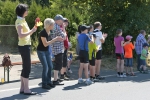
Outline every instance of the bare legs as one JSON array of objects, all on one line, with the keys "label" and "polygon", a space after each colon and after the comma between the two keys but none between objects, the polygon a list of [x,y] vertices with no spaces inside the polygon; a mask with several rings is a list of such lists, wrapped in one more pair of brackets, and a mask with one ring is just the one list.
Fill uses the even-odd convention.
[{"label": "bare legs", "polygon": [[29,79],[27,78],[23,78],[24,89],[24,93],[31,93],[31,90],[29,88]]},{"label": "bare legs", "polygon": [[78,71],[79,77],[80,78],[82,78],[82,74],[84,66],[84,63],[80,63],[79,72]]},{"label": "bare legs", "polygon": [[54,81],[57,81],[58,79],[58,71],[56,70],[54,70]]},{"label": "bare legs", "polygon": [[118,74],[121,75],[123,75],[124,67],[124,59],[117,59],[117,66],[116,64]]},{"label": "bare legs", "polygon": [[122,60],[121,58],[121,67],[120,72],[123,73],[124,69],[124,59]]},{"label": "bare legs", "polygon": [[21,83],[20,92],[24,92],[24,86],[23,77],[22,76],[20,77]]},{"label": "bare legs", "polygon": [[85,78],[88,79],[88,63],[80,63],[79,74],[79,78],[82,78],[82,73],[84,68],[84,70]]},{"label": "bare legs", "polygon": [[66,71],[66,67],[62,67],[61,71],[61,75],[65,75],[64,74]]},{"label": "bare legs", "polygon": [[29,93],[31,93],[31,90],[29,88],[29,79],[27,78],[25,78],[21,76],[21,83],[20,92]]},{"label": "bare legs", "polygon": [[90,64],[90,76],[95,77],[95,66],[91,66]]},{"label": "bare legs", "polygon": [[116,68],[117,66],[117,72],[119,72],[119,74],[121,70],[120,69],[121,62],[120,59],[117,59],[117,63]]},{"label": "bare legs", "polygon": [[100,72],[101,60],[96,60],[95,65],[95,73],[96,75],[100,75]]}]

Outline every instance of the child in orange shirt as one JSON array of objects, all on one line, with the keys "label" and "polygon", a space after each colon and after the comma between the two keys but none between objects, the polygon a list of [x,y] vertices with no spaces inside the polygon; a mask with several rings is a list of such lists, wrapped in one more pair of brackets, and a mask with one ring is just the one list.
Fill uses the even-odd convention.
[{"label": "child in orange shirt", "polygon": [[[126,37],[126,41],[128,41],[128,42],[124,47],[125,54],[124,58],[125,56],[125,60],[126,74],[128,75],[135,76],[134,72],[133,71],[133,67],[132,69],[133,65],[133,53],[132,52],[135,46],[135,41],[133,46],[132,42],[130,42],[132,38],[132,36],[128,35]],[[128,69],[130,69],[131,73],[131,74],[128,73]]]}]

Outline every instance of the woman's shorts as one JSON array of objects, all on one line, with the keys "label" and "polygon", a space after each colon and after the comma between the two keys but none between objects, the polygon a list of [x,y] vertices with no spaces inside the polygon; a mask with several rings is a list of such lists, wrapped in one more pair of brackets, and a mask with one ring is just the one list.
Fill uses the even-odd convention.
[{"label": "woman's shorts", "polygon": [[122,53],[116,53],[116,59],[120,59],[123,60],[124,58],[124,54]]},{"label": "woman's shorts", "polygon": [[95,66],[95,58],[93,56],[91,60],[89,60],[89,62],[91,66]]}]

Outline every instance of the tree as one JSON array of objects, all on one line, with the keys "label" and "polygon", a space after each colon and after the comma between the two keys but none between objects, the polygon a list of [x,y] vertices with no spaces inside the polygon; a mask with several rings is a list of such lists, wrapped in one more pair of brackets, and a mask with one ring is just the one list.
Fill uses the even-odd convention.
[{"label": "tree", "polygon": [[123,29],[123,36],[125,36],[128,34],[132,35],[134,37],[133,39],[134,41],[137,35],[138,35],[140,30],[143,29],[147,31],[148,33],[150,30],[149,26],[150,22],[149,16],[150,10],[150,1],[148,0],[110,0],[90,0],[91,7],[90,12],[92,14],[90,18],[91,22],[99,21],[102,23],[103,27],[102,31],[108,33],[108,37],[103,47],[105,51],[104,50],[105,55],[106,53],[109,54],[114,52],[113,39],[115,35],[115,31],[119,28]]}]

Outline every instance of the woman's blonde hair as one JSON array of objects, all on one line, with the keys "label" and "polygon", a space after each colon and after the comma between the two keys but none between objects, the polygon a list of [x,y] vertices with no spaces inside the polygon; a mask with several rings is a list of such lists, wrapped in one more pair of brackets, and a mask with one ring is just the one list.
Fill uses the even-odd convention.
[{"label": "woman's blonde hair", "polygon": [[55,21],[51,18],[46,18],[44,21],[44,28],[46,28],[55,23]]}]

